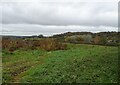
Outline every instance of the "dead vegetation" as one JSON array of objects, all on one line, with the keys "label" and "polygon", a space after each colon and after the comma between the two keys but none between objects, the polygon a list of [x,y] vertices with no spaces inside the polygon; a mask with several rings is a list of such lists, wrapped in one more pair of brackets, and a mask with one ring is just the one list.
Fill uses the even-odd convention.
[{"label": "dead vegetation", "polygon": [[24,49],[29,49],[33,50],[39,48],[43,50],[49,51],[56,50],[65,50],[67,47],[67,45],[58,41],[57,39],[53,38],[42,38],[44,39],[36,40],[32,40],[18,39],[3,39],[2,42],[2,48],[5,49],[6,49],[10,52],[12,52],[16,50],[21,48]]}]

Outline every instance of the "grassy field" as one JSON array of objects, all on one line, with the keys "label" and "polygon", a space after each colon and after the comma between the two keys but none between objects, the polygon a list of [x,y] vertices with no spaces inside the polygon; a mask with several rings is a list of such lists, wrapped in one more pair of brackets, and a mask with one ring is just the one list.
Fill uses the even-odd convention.
[{"label": "grassy field", "polygon": [[113,83],[117,82],[117,78],[118,58],[118,49],[117,47],[105,46],[92,45],[80,44],[68,44],[68,48],[67,50],[47,51],[37,49],[35,50],[25,50],[21,49],[17,50],[12,53],[8,53],[7,51],[3,51],[3,82],[9,83],[10,82],[29,83],[74,83],[72,82],[79,83],[90,83],[94,82],[103,83]]}]

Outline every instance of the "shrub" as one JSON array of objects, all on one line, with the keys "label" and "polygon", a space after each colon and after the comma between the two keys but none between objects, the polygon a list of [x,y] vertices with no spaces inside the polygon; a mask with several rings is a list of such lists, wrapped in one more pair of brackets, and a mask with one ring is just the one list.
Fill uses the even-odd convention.
[{"label": "shrub", "polygon": [[81,44],[79,43],[84,43],[84,39],[82,37],[78,36],[69,36],[65,38],[65,42],[72,43]]},{"label": "shrub", "polygon": [[11,52],[15,51],[17,49],[21,48],[25,49],[29,49],[33,50],[37,48],[38,48],[49,51],[54,50],[63,50],[67,48],[67,45],[59,42],[57,39],[51,38],[43,38],[39,40],[30,40],[16,39],[11,40],[13,39],[3,39],[2,43],[2,47],[3,49],[7,49]]},{"label": "shrub", "polygon": [[56,39],[52,38],[48,38],[40,40],[40,48],[48,51],[55,50],[62,50],[66,49],[67,45],[64,44],[60,42]]}]

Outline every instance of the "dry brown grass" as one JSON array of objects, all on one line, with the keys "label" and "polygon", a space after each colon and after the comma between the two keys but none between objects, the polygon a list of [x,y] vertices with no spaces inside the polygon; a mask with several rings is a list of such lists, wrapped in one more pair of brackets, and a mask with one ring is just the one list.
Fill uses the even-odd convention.
[{"label": "dry brown grass", "polygon": [[34,50],[34,49],[38,48],[49,51],[56,50],[63,50],[67,48],[67,45],[58,41],[57,39],[51,38],[43,38],[45,39],[37,40],[31,40],[17,39],[3,39],[2,42],[2,47],[3,49],[7,49],[11,52],[12,52],[20,48],[26,49],[30,49]]}]

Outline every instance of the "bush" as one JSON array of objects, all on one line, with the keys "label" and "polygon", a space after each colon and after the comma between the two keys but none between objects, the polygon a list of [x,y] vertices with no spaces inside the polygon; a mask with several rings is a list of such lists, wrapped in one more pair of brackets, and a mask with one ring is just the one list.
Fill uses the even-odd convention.
[{"label": "bush", "polygon": [[66,49],[67,45],[59,42],[57,39],[51,38],[48,38],[40,40],[40,48],[48,51],[55,50],[62,50]]},{"label": "bush", "polygon": [[80,36],[69,36],[65,38],[65,42],[78,44],[83,43],[84,43],[84,39]]},{"label": "bush", "polygon": [[51,38],[43,38],[39,40],[30,40],[16,39],[13,40],[9,39],[4,39],[2,42],[2,47],[3,49],[7,49],[12,52],[16,50],[17,49],[21,48],[25,49],[29,49],[33,50],[38,48],[49,51],[56,50],[63,50],[67,48],[67,45],[59,42],[57,39]]}]

